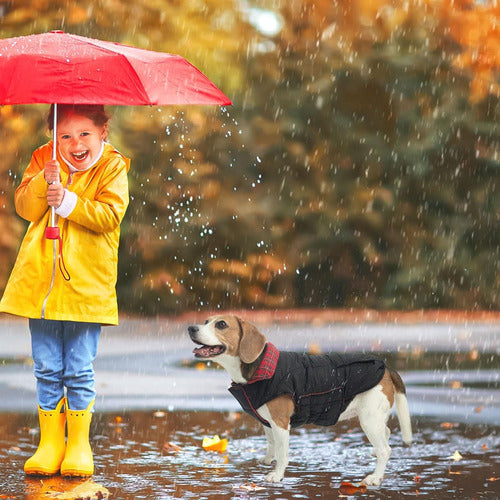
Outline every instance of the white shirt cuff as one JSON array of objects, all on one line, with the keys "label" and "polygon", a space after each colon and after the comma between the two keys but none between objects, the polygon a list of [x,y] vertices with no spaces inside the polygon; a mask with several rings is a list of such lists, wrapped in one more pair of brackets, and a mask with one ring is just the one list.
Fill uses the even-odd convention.
[{"label": "white shirt cuff", "polygon": [[74,209],[77,203],[77,194],[66,189],[64,191],[64,196],[61,204],[55,211],[56,214],[64,218],[68,217]]}]

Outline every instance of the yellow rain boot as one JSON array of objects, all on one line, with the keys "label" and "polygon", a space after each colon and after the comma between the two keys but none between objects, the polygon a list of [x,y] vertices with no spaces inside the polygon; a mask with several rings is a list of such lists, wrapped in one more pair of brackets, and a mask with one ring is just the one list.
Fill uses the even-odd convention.
[{"label": "yellow rain boot", "polygon": [[82,477],[91,476],[94,471],[93,456],[89,441],[89,431],[92,415],[91,410],[95,401],[93,399],[86,410],[73,411],[67,408],[67,444],[66,453],[60,469],[62,476],[73,476]]},{"label": "yellow rain boot", "polygon": [[24,468],[25,473],[29,475],[53,475],[59,472],[61,464],[65,455],[66,446],[65,439],[65,433],[66,413],[62,409],[66,401],[63,397],[54,410],[46,411],[38,407],[40,430],[40,440],[38,448],[34,455],[26,461]]}]

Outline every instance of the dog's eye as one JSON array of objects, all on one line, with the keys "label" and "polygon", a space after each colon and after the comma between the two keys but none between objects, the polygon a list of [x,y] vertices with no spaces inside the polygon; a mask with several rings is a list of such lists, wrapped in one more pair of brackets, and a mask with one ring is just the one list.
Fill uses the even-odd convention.
[{"label": "dog's eye", "polygon": [[224,329],[228,327],[227,323],[225,321],[221,320],[222,321],[218,321],[215,326],[216,326],[217,329]]}]

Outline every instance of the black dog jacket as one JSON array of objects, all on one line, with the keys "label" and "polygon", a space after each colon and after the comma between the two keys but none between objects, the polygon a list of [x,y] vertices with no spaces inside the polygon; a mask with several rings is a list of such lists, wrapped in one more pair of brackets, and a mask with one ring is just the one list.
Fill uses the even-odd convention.
[{"label": "black dog jacket", "polygon": [[271,425],[256,412],[259,407],[281,395],[291,395],[295,404],[295,409],[290,422],[292,428],[308,423],[325,426],[334,425],[341,414],[356,395],[370,389],[379,383],[385,373],[385,363],[373,355],[332,353],[321,355],[312,355],[293,352],[279,352],[274,345],[268,342],[264,358],[254,376],[247,384],[233,383],[229,390],[245,411],[269,427]]}]

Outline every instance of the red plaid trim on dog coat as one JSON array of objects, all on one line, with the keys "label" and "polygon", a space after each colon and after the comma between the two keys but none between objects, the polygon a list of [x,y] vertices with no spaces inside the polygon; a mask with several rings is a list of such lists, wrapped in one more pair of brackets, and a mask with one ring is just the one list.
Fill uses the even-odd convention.
[{"label": "red plaid trim on dog coat", "polygon": [[260,380],[270,379],[274,375],[279,357],[279,351],[272,343],[268,342],[266,345],[266,350],[263,358],[259,366],[252,377],[247,383],[250,384],[256,382]]}]

